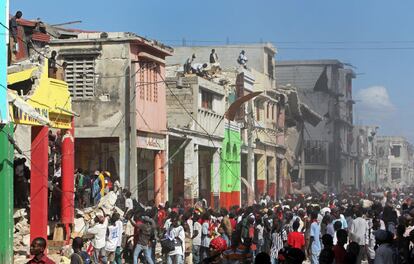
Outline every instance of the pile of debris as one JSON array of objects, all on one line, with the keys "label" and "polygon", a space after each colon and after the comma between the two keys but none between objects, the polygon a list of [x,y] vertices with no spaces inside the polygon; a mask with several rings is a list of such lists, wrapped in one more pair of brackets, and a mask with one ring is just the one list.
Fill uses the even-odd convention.
[{"label": "pile of debris", "polygon": [[[84,237],[89,227],[95,224],[95,217],[103,212],[107,215],[112,216],[113,212],[118,212],[122,217],[125,213],[115,205],[117,200],[117,194],[113,192],[110,192],[102,197],[98,205],[81,210],[79,209],[75,209],[75,217],[71,232],[71,239],[78,237]],[[28,221],[26,209],[16,209],[14,215],[15,224],[14,231],[14,255],[15,263],[27,263],[30,250],[30,225]],[[64,228],[58,224],[53,229],[51,226],[53,240],[48,240],[48,256],[58,261],[57,263],[70,259],[70,256],[73,252],[71,246],[66,244],[64,232]],[[89,247],[90,241],[86,241],[85,247]]]},{"label": "pile of debris", "polygon": [[30,226],[26,217],[27,215],[26,209],[22,208],[24,209],[19,209],[15,210],[13,218],[15,223],[14,230],[14,244],[13,249],[15,253],[15,254],[22,255],[26,256],[29,251],[30,245]]}]

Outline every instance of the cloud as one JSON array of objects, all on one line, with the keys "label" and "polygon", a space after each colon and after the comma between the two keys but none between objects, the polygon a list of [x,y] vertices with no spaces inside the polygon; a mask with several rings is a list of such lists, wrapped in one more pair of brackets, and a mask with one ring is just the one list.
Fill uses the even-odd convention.
[{"label": "cloud", "polygon": [[372,86],[365,89],[360,90],[357,94],[357,99],[359,100],[358,104],[361,109],[362,110],[375,113],[376,112],[395,112],[395,107],[391,101],[388,92],[386,88],[382,86]]},{"label": "cloud", "polygon": [[394,123],[400,118],[397,115],[397,107],[392,103],[386,88],[382,86],[373,86],[357,91],[355,98],[357,102],[354,114],[355,118],[356,124],[364,124],[377,125],[384,128],[389,126],[389,124]]}]

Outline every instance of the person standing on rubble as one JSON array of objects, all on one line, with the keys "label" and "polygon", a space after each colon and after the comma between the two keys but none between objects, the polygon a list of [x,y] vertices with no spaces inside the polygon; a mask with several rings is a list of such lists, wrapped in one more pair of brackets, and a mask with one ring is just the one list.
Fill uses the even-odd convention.
[{"label": "person standing on rubble", "polygon": [[248,60],[244,50],[242,50],[239,55],[237,60],[238,64],[242,66],[246,69],[247,69],[247,62]]},{"label": "person standing on rubble", "polygon": [[23,15],[21,11],[17,11],[15,15],[9,21],[9,26],[10,34],[12,38],[11,39],[13,42],[10,43],[10,46],[12,46],[12,51],[13,53],[17,53],[18,51],[18,28],[17,19],[20,19],[22,16]]},{"label": "person standing on rubble", "polygon": [[194,61],[196,57],[195,54],[192,54],[192,57],[187,59],[183,66],[184,70],[184,74],[190,74],[191,72],[191,68],[192,64]]},{"label": "person standing on rubble", "polygon": [[100,178],[99,177],[100,173],[99,171],[95,171],[94,175],[94,179],[92,185],[92,196],[94,205],[97,205],[99,202],[102,196],[101,197],[102,182]]},{"label": "person standing on rubble", "polygon": [[215,53],[215,49],[212,49],[210,55],[210,64],[214,64],[218,63],[218,56],[216,52]]},{"label": "person standing on rubble", "polygon": [[92,239],[92,244],[94,248],[93,259],[94,259],[94,263],[101,263],[106,264],[107,260],[105,248],[106,244],[106,236],[108,224],[108,218],[104,216],[106,215],[102,209],[102,213],[97,214],[95,221],[96,224],[92,227],[87,230],[88,235],[89,234],[93,234],[94,236],[93,241]]}]

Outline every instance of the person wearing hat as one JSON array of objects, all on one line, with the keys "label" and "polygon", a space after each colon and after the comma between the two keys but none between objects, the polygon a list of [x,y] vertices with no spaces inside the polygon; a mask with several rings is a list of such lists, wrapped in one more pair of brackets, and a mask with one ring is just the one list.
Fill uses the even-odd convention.
[{"label": "person wearing hat", "polygon": [[95,263],[100,263],[101,260],[103,263],[107,263],[106,250],[105,252],[106,240],[106,236],[108,224],[108,219],[105,215],[104,211],[101,208],[101,212],[96,213],[95,222],[96,224],[92,227],[87,230],[88,235],[89,234],[93,234],[94,236],[92,243],[94,250],[93,258]]},{"label": "person wearing hat", "polygon": [[225,240],[221,237],[220,236],[215,238],[210,241],[209,252],[209,257],[205,258],[202,262],[203,264],[206,263],[216,263],[218,264],[223,262],[222,253],[227,249],[227,245]]}]

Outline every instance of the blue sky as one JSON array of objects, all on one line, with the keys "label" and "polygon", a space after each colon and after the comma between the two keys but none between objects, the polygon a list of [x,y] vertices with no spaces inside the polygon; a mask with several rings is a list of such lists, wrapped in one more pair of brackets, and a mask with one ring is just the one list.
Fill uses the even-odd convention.
[{"label": "blue sky", "polygon": [[127,31],[166,42],[171,45],[175,44],[179,45],[184,37],[188,44],[224,44],[227,40],[231,43],[270,41],[274,43],[278,49],[276,60],[303,59],[338,59],[354,66],[357,77],[354,81],[354,96],[358,102],[354,116],[356,124],[380,125],[380,134],[393,135],[404,135],[414,142],[414,88],[414,17],[411,12],[414,8],[414,1],[358,0],[337,1],[327,0],[266,0],[211,0],[207,1],[169,0],[117,0],[88,0],[52,1],[10,0],[10,13],[22,10],[25,18],[32,19],[38,18],[51,24],[77,20],[83,23],[72,26],[85,29],[108,31]]}]

